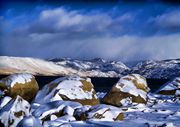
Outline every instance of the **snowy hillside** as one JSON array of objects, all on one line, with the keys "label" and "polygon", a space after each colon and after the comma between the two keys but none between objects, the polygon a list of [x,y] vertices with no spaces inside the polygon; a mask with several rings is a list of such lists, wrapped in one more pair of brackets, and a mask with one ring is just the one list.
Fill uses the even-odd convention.
[{"label": "snowy hillside", "polygon": [[0,73],[3,74],[21,73],[23,72],[30,73],[36,75],[38,74],[43,75],[55,75],[59,74],[63,75],[76,73],[76,70],[70,68],[66,68],[62,66],[59,66],[55,64],[52,62],[47,61],[39,59],[34,58],[22,57],[14,57],[0,56]]},{"label": "snowy hillside", "polygon": [[161,79],[161,78],[165,79],[169,79],[174,78],[180,76],[180,59],[171,59],[173,60],[169,60],[155,61],[151,60],[143,62],[138,63],[133,69],[132,67],[131,73],[137,73],[147,78],[157,78]]},{"label": "snowy hillside", "polygon": [[56,60],[56,62],[43,60],[42,59],[23,57],[14,57],[0,56],[0,74],[5,74],[22,73],[27,72],[25,73],[30,73],[36,75],[76,75],[74,74],[84,77],[88,76],[91,77],[118,77],[122,74],[129,70],[129,68],[122,63],[120,62],[112,62],[101,60],[102,61],[97,60],[87,61],[83,61],[67,59]]},{"label": "snowy hillside", "polygon": [[140,62],[134,67],[130,68],[126,66],[126,65],[119,61],[110,61],[104,60],[99,58],[90,60],[79,60],[67,58],[58,59],[44,60],[35,58],[23,57],[16,57],[0,56],[0,74],[26,73],[30,73],[34,75],[77,75],[83,77],[121,77],[130,73],[136,73],[141,75],[147,78],[158,78],[169,79],[174,78],[180,76],[180,59],[165,60],[159,61],[147,60],[149,61]]}]

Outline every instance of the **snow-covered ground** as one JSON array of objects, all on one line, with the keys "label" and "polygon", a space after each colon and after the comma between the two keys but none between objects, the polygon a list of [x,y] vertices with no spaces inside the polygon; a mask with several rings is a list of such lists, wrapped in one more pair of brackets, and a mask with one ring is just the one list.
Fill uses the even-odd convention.
[{"label": "snow-covered ground", "polygon": [[[180,60],[158,61],[148,61],[139,64],[133,68],[130,69],[120,62],[107,61],[100,59],[96,59],[88,61],[83,61],[67,59],[64,59],[56,61],[47,61],[39,59],[29,58],[10,57],[0,56],[0,73],[5,74],[24,73],[12,75],[0,81],[0,127],[3,124],[8,127],[27,127],[25,126],[37,127],[113,127],[180,127],[180,80],[179,76],[180,68]],[[32,97],[30,100],[25,99],[26,95],[33,95],[31,90],[30,94],[28,85],[33,85],[36,81],[32,82],[28,84],[29,80],[34,77],[26,72],[36,75],[68,75],[68,77],[63,77],[46,84],[44,88],[38,91],[38,94],[35,93],[36,97]],[[94,77],[122,77],[116,85],[106,93],[101,93],[94,90],[93,85],[87,76]],[[150,78],[165,78],[176,77],[165,84],[158,90],[154,93],[149,92],[148,84],[146,82],[145,78],[143,76]],[[109,98],[111,103],[104,102],[104,98],[109,94],[113,95],[112,98]],[[115,105],[120,103],[124,103],[124,97],[130,99],[131,103],[120,105]],[[127,72],[132,73],[136,72],[139,74],[133,74],[125,76]],[[140,97],[144,99],[143,103],[139,101]],[[13,88],[14,92],[7,88]],[[19,95],[19,90],[22,96],[16,96]],[[26,88],[26,92],[21,90]]]},{"label": "snow-covered ground", "polygon": [[[141,104],[135,104],[131,106],[125,107],[116,107],[108,105],[100,104],[100,106],[98,110],[97,106],[93,107],[90,106],[86,109],[81,105],[77,103],[68,101],[61,101],[53,102],[43,105],[39,105],[36,107],[32,107],[31,111],[32,115],[29,114],[18,124],[24,127],[28,125],[35,125],[32,127],[40,126],[40,119],[46,115],[51,114],[66,107],[66,115],[63,116],[58,118],[57,117],[52,115],[50,120],[44,123],[43,126],[49,126],[54,127],[58,126],[67,127],[121,127],[119,126],[128,127],[133,127],[131,126],[138,127],[179,127],[180,125],[180,102],[179,98],[176,98],[159,95],[149,93],[149,100],[147,105]],[[85,110],[89,110],[89,108],[94,109],[88,115],[89,119],[85,121],[77,121],[73,115],[74,109],[78,109],[76,108],[82,108]],[[104,114],[104,118],[100,120],[92,118],[91,118],[94,114],[95,113],[99,112],[100,113],[104,112],[104,111],[111,106],[111,110],[109,110],[109,113]],[[121,121],[114,121],[112,120],[113,116],[118,116],[116,115],[120,112],[124,113],[124,119]],[[10,111],[14,110],[17,105],[14,101],[15,105],[10,109]],[[6,118],[4,113],[4,115],[0,118]],[[19,119],[16,118],[16,122],[19,122]],[[25,106],[30,104],[22,104]],[[37,110],[33,110],[33,108],[35,109]],[[37,123],[39,124],[34,124]]]},{"label": "snow-covered ground", "polygon": [[[159,89],[156,93],[147,93],[146,103],[137,102],[133,102],[127,105],[117,107],[109,104],[109,105],[102,102],[103,99],[107,93],[93,92],[93,95],[88,92],[89,87],[88,82],[91,83],[91,81],[88,77],[87,79],[78,77],[64,77],[53,81],[46,85],[43,89],[39,91],[41,95],[45,95],[38,98],[33,101],[29,102],[19,96],[15,98],[7,96],[6,94],[0,98],[0,127],[3,123],[7,127],[28,127],[26,126],[35,127],[121,127],[119,126],[128,127],[180,127],[180,98],[179,94],[166,95],[158,92],[164,90],[171,90],[173,88],[178,91],[180,86],[179,79],[180,78],[176,78],[169,82]],[[117,84],[121,83],[125,86],[129,85],[124,92],[130,93],[128,89],[132,89],[136,92],[140,91],[133,85],[135,85],[147,87],[145,80],[139,75],[135,74],[122,77]],[[91,95],[90,100],[92,96],[97,97],[94,99],[99,99],[100,103],[99,102],[95,105],[91,104],[87,105],[77,99],[81,99],[85,101],[89,101],[85,94]],[[47,97],[57,96],[56,94],[64,98],[57,98],[55,100],[45,102]],[[22,84],[25,80],[17,80]],[[76,94],[71,93],[72,91],[76,91]],[[66,92],[61,92],[61,90],[66,90]],[[87,81],[82,84],[80,83],[83,81]],[[27,76],[22,74],[21,73],[22,77]],[[94,87],[90,87],[92,91]],[[50,91],[54,89],[53,93]]]}]

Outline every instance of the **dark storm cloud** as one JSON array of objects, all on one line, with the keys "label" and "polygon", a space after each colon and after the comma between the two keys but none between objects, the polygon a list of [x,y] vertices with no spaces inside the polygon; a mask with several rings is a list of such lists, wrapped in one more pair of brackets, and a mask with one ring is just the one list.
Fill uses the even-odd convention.
[{"label": "dark storm cloud", "polygon": [[160,59],[175,58],[179,57],[180,38],[179,27],[179,16],[180,8],[171,8],[167,7],[159,12],[159,8],[157,6],[151,10],[146,10],[146,6],[135,10],[122,11],[118,6],[109,10],[103,11],[96,8],[87,12],[85,8],[78,10],[64,7],[52,8],[44,8],[39,11],[34,10],[32,14],[26,13],[9,17],[6,15],[0,17],[2,27],[1,46],[1,55],[28,56],[48,58],[59,57],[68,57],[86,59],[97,57],[102,57],[106,59],[114,59],[128,61],[147,59]]},{"label": "dark storm cloud", "polygon": [[163,31],[164,29],[164,32],[167,32],[167,30],[170,32],[180,32],[180,10],[174,10],[176,11],[171,11],[156,17],[154,20],[155,20],[156,24],[160,29],[161,27]]}]

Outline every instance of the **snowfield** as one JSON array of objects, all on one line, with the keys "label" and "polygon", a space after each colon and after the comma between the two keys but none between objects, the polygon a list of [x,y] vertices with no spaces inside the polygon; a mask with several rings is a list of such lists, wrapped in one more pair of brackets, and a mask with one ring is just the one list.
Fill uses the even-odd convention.
[{"label": "snowfield", "polygon": [[[19,126],[21,127],[25,127],[29,125],[29,126],[38,127],[42,126],[40,123],[42,123],[41,118],[60,110],[64,108],[65,107],[67,107],[65,111],[64,116],[62,116],[58,118],[54,115],[55,116],[52,115],[49,121],[43,123],[43,127],[44,126],[47,127],[51,126],[52,127],[62,126],[61,127],[97,127],[121,127],[119,126],[128,127],[161,127],[159,126],[168,127],[179,127],[180,125],[180,102],[179,98],[168,97],[155,94],[149,93],[149,101],[147,105],[141,104],[135,104],[131,106],[126,107],[128,106],[118,108],[113,106],[101,104],[100,105],[91,107],[92,106],[86,107],[81,105],[75,102],[61,101],[57,101],[48,103],[44,105],[40,105],[36,107],[32,107],[31,111],[32,115],[31,114],[27,114],[21,122],[18,118],[14,119],[17,123],[20,121]],[[92,111],[88,113],[88,119],[85,121],[77,121],[73,115],[74,110],[79,108],[82,108],[87,111],[87,110],[91,109]],[[124,119],[120,121],[113,121],[113,117],[117,116],[119,112],[124,113]],[[106,110],[110,108],[112,110],[108,110],[108,112],[104,113],[104,117],[101,119],[93,118],[93,114],[97,113],[101,114]],[[13,108],[17,105],[14,101],[14,105],[11,109],[11,111],[16,109]],[[1,119],[4,120],[2,118],[6,118],[4,114],[0,114],[1,115]],[[23,102],[23,105],[30,105]],[[1,109],[1,113],[5,109]],[[9,116],[13,118],[15,117]]]},{"label": "snowfield", "polygon": [[56,62],[45,60],[35,58],[23,57],[16,57],[0,56],[0,74],[5,74],[24,73],[30,73],[34,75],[48,75],[46,76],[55,75],[62,75],[60,76],[69,75],[77,75],[83,77],[120,77],[124,72],[130,70],[127,66],[120,62],[108,61],[101,61],[97,60],[93,61],[84,61],[70,60],[66,59]]},{"label": "snowfield", "polygon": [[[9,57],[1,56],[0,59],[0,74],[12,74],[0,80],[0,126],[11,127],[133,127],[180,127],[180,88],[179,65],[179,60],[159,61],[151,61],[139,64],[133,68],[130,69],[120,62],[107,61],[100,59],[96,59],[88,61],[83,61],[67,59],[48,61],[38,59],[30,58]],[[93,84],[88,76],[97,77],[120,77],[119,81],[112,86],[112,88],[105,92],[95,91]],[[146,81],[146,77],[154,77],[161,78],[163,75],[165,78],[174,77],[153,93],[151,91]],[[44,85],[42,89],[40,89],[34,75],[58,75],[65,76],[59,78]],[[138,73],[130,74],[133,72],[140,72]]]}]

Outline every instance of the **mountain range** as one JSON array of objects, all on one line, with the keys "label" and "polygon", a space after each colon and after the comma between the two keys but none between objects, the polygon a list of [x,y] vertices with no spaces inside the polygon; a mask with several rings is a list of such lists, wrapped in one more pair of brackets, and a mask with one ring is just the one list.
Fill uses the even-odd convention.
[{"label": "mountain range", "polygon": [[98,58],[89,60],[80,60],[68,58],[60,58],[45,60],[36,58],[24,57],[18,57],[0,56],[0,74],[9,74],[27,72],[25,73],[30,73],[34,75],[44,75],[48,76],[59,75],[63,76],[66,75],[77,75],[83,77],[120,77],[127,74],[135,73],[140,74],[145,77],[148,78],[155,78],[168,79],[180,76],[180,59],[162,60],[161,61],[149,60],[140,62],[136,65],[132,67],[128,67],[123,63],[119,61],[109,61],[102,59]]}]

